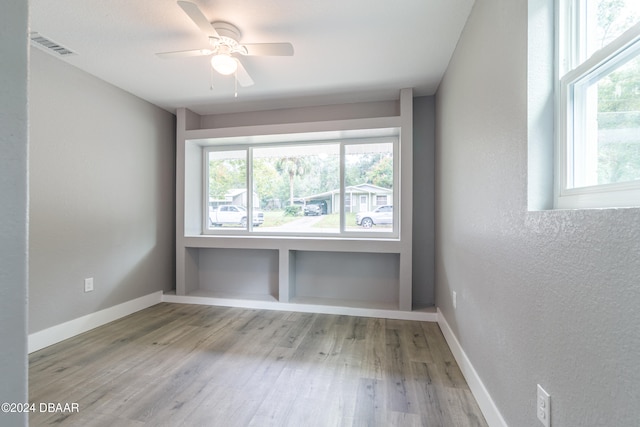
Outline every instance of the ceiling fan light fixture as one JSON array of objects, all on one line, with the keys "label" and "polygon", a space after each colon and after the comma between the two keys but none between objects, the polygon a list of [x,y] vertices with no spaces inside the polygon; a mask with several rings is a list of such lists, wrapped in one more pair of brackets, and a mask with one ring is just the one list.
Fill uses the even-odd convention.
[{"label": "ceiling fan light fixture", "polygon": [[229,75],[235,73],[238,67],[236,60],[227,54],[219,54],[213,56],[211,60],[211,64],[214,70],[223,75]]}]

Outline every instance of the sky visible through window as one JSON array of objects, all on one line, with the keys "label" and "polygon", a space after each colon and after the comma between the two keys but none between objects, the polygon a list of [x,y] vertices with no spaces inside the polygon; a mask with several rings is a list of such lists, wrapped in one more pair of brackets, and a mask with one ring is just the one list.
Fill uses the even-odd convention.
[{"label": "sky visible through window", "polygon": [[640,18],[640,0],[587,0],[587,56],[591,56],[594,52],[609,43],[637,23]]}]

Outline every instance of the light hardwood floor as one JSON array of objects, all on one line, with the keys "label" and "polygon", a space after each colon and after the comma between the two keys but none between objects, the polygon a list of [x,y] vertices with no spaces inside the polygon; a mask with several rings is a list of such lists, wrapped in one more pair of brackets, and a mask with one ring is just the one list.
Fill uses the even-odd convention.
[{"label": "light hardwood floor", "polygon": [[290,427],[363,426],[487,426],[485,421],[436,323],[343,316],[162,303],[81,335],[31,354],[29,376],[30,402],[38,404],[44,402],[77,403],[80,411],[71,413],[30,413],[30,426],[222,426]]}]

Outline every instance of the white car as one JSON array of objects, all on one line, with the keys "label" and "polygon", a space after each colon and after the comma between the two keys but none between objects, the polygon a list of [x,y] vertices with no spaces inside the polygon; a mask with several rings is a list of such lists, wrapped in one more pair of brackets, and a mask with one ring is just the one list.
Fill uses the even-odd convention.
[{"label": "white car", "polygon": [[[246,228],[247,222],[247,212],[245,207],[238,205],[222,205],[215,209],[211,207],[209,209],[209,215],[210,225],[217,227],[225,225],[240,225],[241,228]],[[260,225],[264,222],[264,214],[259,211],[254,211],[253,218],[253,225],[256,227]]]},{"label": "white car", "polygon": [[380,206],[373,211],[367,212],[360,212],[356,214],[356,224],[361,226],[364,228],[370,228],[374,225],[393,224],[393,205],[384,205]]}]

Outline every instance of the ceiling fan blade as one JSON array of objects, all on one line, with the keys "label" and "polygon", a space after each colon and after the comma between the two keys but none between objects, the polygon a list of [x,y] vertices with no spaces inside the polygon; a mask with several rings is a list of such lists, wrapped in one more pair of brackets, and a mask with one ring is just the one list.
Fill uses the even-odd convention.
[{"label": "ceiling fan blade", "polygon": [[254,82],[246,70],[241,62],[236,58],[238,65],[236,73],[236,77],[239,84],[244,87],[253,86]]},{"label": "ceiling fan blade", "polygon": [[186,1],[178,1],[177,3],[190,18],[207,36],[212,37],[217,39],[221,37],[220,36],[212,25],[196,4]]},{"label": "ceiling fan blade", "polygon": [[163,59],[181,58],[186,57],[194,57],[211,55],[214,51],[207,49],[197,49],[193,50],[189,50],[166,52],[156,53],[156,56]]},{"label": "ceiling fan blade", "polygon": [[292,56],[294,53],[294,49],[292,43],[252,43],[248,44],[242,44],[246,51],[245,55],[252,56]]}]

